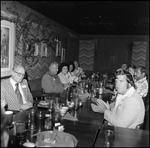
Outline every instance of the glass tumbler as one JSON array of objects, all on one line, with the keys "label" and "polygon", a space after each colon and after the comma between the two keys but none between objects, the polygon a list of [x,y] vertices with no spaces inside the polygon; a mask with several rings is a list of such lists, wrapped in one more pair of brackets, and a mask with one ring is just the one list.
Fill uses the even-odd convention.
[{"label": "glass tumbler", "polygon": [[110,130],[105,130],[104,135],[105,135],[104,146],[105,147],[112,147],[114,143],[114,131]]}]

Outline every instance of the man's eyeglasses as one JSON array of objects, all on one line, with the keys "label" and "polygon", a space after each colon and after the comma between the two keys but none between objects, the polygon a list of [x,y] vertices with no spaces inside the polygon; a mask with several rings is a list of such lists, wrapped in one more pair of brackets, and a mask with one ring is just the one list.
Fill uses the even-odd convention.
[{"label": "man's eyeglasses", "polygon": [[17,72],[17,74],[20,78],[22,76],[23,78],[25,74],[20,73],[14,70],[13,70],[16,74]]}]

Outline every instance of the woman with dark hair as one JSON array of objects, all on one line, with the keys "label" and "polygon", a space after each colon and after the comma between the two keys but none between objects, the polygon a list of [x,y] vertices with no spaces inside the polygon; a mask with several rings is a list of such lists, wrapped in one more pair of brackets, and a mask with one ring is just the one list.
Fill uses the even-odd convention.
[{"label": "woman with dark hair", "polygon": [[69,62],[69,64],[68,62],[69,66],[68,76],[70,83],[77,82],[78,82],[78,77],[73,74],[75,73],[73,73],[75,69],[75,66],[73,62]]},{"label": "woman with dark hair", "polygon": [[3,109],[1,106],[1,147],[7,147],[9,139],[9,136],[7,132],[6,131],[6,117]]},{"label": "woman with dark hair", "polygon": [[66,62],[62,62],[64,63],[61,63],[58,69],[59,69],[58,75],[62,84],[64,84],[65,90],[68,86],[69,88],[70,82],[68,76],[67,72],[68,74],[68,64]]}]

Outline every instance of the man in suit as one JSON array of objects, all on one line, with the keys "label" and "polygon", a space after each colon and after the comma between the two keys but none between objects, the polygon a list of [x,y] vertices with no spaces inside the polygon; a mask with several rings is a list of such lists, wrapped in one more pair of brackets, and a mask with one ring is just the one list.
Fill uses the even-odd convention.
[{"label": "man in suit", "polygon": [[24,78],[25,70],[21,65],[17,65],[16,67],[15,65],[12,71],[12,74],[10,78],[4,79],[1,82],[1,107],[3,107],[8,106],[8,110],[17,110],[15,111],[25,110],[31,107],[32,107],[33,102],[33,98],[31,93],[29,89],[27,81]]},{"label": "man in suit", "polygon": [[105,118],[108,122],[108,124],[115,126],[129,128],[136,128],[137,125],[142,123],[144,122],[145,110],[144,104],[142,99],[141,97],[135,89],[134,86],[135,86],[134,83],[132,75],[129,72],[121,71],[118,74],[117,72],[116,81],[116,90],[118,94],[114,105],[113,107],[110,107],[108,103],[106,104],[102,102],[104,101],[99,100],[98,103],[98,107],[97,112],[104,113],[104,120]]}]

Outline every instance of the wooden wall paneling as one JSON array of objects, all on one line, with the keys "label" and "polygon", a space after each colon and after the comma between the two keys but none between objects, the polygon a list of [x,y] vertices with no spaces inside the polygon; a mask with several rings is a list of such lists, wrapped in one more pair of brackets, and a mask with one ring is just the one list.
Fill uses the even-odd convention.
[{"label": "wooden wall paneling", "polygon": [[66,57],[66,61],[69,62],[73,62],[74,60],[78,60],[79,50],[79,39],[78,39],[74,37],[69,36],[68,39],[67,50]]}]

